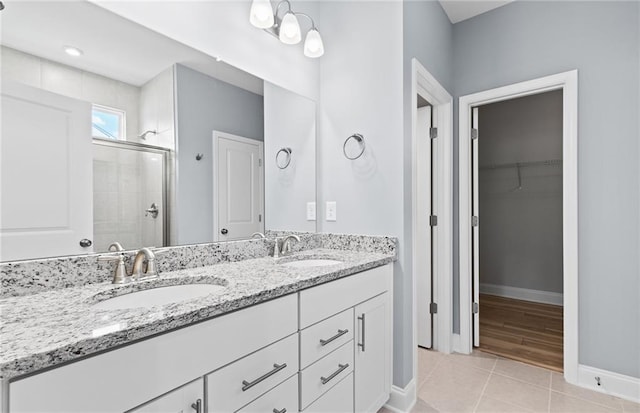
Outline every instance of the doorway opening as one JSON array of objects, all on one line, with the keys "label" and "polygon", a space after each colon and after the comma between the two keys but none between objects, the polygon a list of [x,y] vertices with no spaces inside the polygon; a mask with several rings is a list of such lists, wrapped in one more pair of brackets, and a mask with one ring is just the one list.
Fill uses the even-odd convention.
[{"label": "doorway opening", "polygon": [[477,347],[508,357],[564,372],[565,380],[577,383],[578,353],[577,295],[578,291],[577,252],[577,70],[460,97],[460,184],[459,188],[460,280],[460,351],[466,353]]},{"label": "doorway opening", "polygon": [[472,218],[474,275],[474,290],[477,294],[478,322],[474,324],[474,345],[485,352],[558,371],[563,370],[562,258],[562,90],[554,90],[474,107],[472,111],[473,136],[471,161],[474,187],[472,199],[474,214]]}]

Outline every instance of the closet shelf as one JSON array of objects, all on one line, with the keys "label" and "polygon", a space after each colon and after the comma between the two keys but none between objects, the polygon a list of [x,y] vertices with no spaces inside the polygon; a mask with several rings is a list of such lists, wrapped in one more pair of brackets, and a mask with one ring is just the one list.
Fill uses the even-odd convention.
[{"label": "closet shelf", "polygon": [[502,169],[523,167],[544,166],[557,166],[562,165],[562,159],[554,159],[552,160],[533,161],[512,163],[499,164],[483,165],[479,166],[480,169]]}]

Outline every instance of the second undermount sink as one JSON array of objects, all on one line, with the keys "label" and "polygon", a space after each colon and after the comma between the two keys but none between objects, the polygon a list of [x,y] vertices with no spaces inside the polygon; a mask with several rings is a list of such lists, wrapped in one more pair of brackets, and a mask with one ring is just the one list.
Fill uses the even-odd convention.
[{"label": "second undermount sink", "polygon": [[297,260],[280,263],[280,265],[288,267],[299,268],[317,267],[324,266],[330,266],[344,263],[342,261],[331,259],[323,259],[311,258],[309,259],[297,259]]},{"label": "second undermount sink", "polygon": [[208,284],[186,284],[160,287],[137,291],[124,294],[98,302],[91,306],[95,309],[111,310],[122,309],[128,309],[144,307],[150,307],[158,305],[164,305],[203,297],[213,293],[219,292],[226,287],[222,285]]}]

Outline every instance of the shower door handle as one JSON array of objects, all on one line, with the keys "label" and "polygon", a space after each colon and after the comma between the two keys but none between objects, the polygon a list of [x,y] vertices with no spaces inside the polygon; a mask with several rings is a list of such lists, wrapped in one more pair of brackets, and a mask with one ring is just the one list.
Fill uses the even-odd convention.
[{"label": "shower door handle", "polygon": [[145,216],[147,216],[151,213],[151,217],[155,219],[158,215],[159,214],[159,210],[156,204],[157,203],[152,203],[150,207],[149,208],[145,210]]}]

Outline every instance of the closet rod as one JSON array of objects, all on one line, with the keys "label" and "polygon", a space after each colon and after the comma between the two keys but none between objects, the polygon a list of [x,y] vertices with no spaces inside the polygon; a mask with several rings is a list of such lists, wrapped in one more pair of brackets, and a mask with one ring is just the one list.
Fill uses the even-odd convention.
[{"label": "closet rod", "polygon": [[551,166],[562,165],[562,159],[555,159],[553,160],[534,161],[500,164],[496,164],[480,166],[480,169],[496,169],[515,168],[519,167],[542,166]]}]

